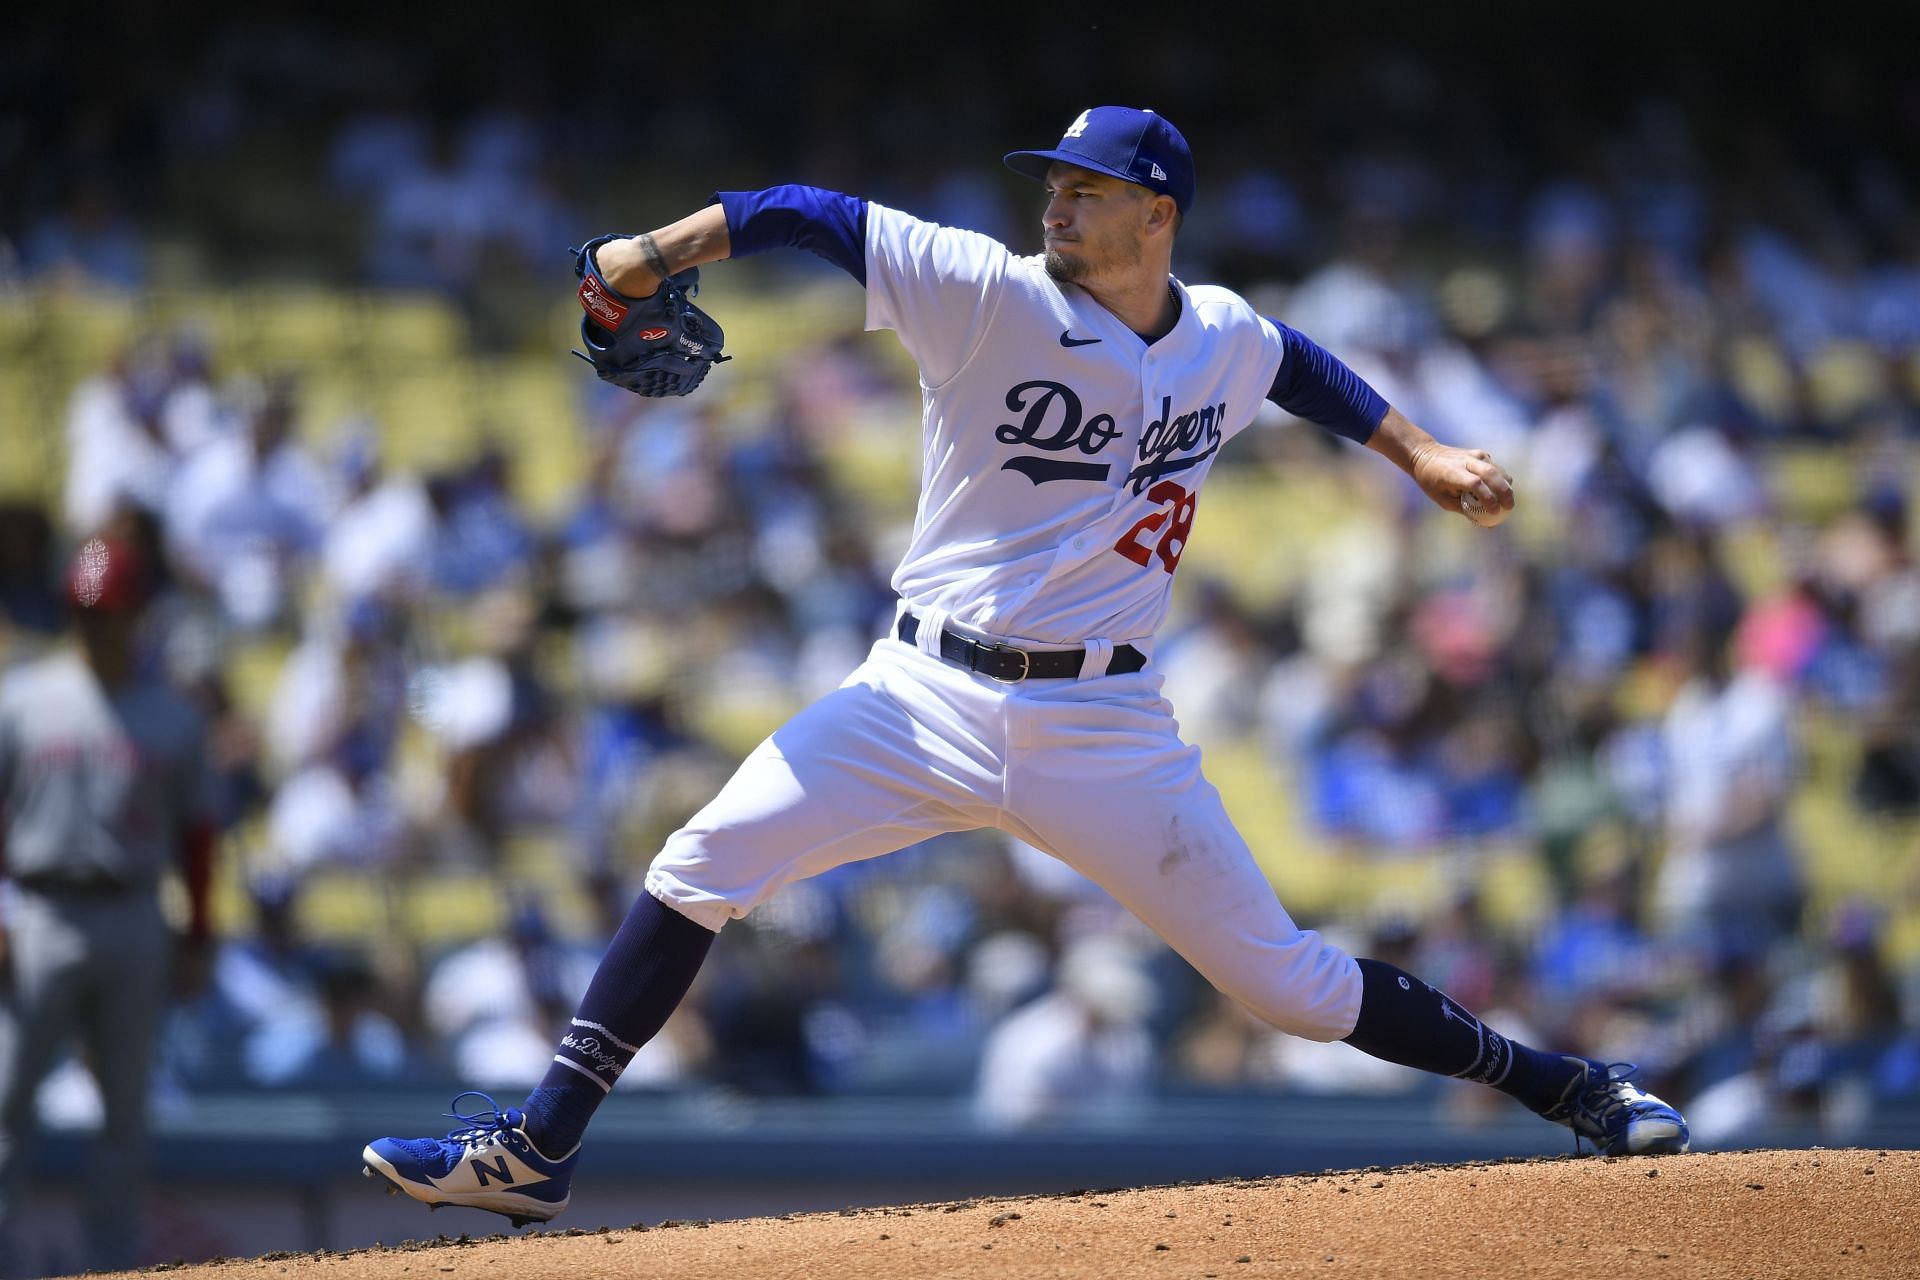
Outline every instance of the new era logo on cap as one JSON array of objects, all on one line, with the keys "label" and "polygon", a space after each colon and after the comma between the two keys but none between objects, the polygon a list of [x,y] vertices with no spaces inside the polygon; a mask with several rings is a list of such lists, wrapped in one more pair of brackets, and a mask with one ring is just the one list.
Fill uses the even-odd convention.
[{"label": "new era logo on cap", "polygon": [[1105,173],[1172,197],[1183,213],[1190,209],[1195,189],[1193,161],[1186,140],[1172,124],[1150,110],[1103,105],[1082,111],[1068,127],[1054,150],[1009,152],[1004,162],[1017,172],[1043,180],[1049,165],[1058,161]]}]

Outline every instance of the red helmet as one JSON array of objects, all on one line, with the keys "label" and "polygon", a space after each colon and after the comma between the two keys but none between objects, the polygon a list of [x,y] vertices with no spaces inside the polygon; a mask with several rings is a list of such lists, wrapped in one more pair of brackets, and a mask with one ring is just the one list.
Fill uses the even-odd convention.
[{"label": "red helmet", "polygon": [[67,573],[68,597],[79,610],[101,612],[131,612],[144,607],[150,592],[150,584],[142,556],[132,543],[122,539],[94,537],[82,544],[74,554]]}]

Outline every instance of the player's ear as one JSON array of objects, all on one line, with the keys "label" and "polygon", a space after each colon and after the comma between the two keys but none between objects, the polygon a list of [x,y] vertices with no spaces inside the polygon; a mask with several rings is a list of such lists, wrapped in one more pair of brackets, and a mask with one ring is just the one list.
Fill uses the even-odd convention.
[{"label": "player's ear", "polygon": [[1172,232],[1178,229],[1180,219],[1177,205],[1172,197],[1164,195],[1155,195],[1150,198],[1148,205],[1148,213],[1145,230],[1151,234],[1158,234],[1163,231]]}]

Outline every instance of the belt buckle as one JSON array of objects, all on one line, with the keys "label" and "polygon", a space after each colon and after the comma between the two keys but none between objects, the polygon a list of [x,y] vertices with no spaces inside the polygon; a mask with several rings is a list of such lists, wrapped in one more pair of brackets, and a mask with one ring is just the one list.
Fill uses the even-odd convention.
[{"label": "belt buckle", "polygon": [[1018,683],[1028,678],[1031,671],[1031,654],[1027,651],[1013,646],[995,644],[980,646],[991,652],[1017,654],[1021,660],[1020,674],[1009,677],[1004,677],[990,672],[984,673],[997,682],[1005,684]]}]

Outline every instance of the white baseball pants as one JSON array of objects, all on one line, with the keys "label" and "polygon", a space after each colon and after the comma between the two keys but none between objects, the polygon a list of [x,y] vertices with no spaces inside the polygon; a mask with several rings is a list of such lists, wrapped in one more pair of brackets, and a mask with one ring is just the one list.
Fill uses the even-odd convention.
[{"label": "white baseball pants", "polygon": [[[884,854],[940,833],[995,827],[1049,852],[1103,887],[1221,990],[1268,1023],[1288,1033],[1323,1042],[1343,1038],[1355,1028],[1362,982],[1354,959],[1290,920],[1202,772],[1198,748],[1184,744],[1155,672],[1002,684],[887,637],[839,689],[798,714],[753,751],[715,798],[667,841],[644,882],[655,898],[712,930],[747,913],[786,883]],[[1110,646],[1095,645],[1089,657],[1102,668]]]}]

